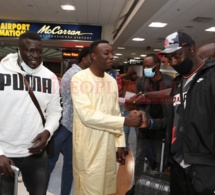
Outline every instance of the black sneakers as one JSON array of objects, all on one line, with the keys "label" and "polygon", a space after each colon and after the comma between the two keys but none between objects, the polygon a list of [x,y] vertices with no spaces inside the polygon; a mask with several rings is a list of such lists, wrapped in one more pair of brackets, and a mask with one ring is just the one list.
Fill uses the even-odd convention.
[{"label": "black sneakers", "polygon": [[134,195],[135,193],[135,185],[133,185],[131,189],[128,191],[127,191],[125,195]]}]

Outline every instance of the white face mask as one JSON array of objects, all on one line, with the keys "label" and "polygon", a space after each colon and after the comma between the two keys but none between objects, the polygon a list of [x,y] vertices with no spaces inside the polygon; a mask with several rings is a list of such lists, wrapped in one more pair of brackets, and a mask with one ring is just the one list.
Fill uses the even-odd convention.
[{"label": "white face mask", "polygon": [[32,74],[37,72],[40,68],[42,64],[42,63],[35,69],[30,68],[22,59],[22,58],[20,54],[20,50],[18,50],[18,54],[19,62],[21,64],[19,64],[24,70],[27,74]]},{"label": "white face mask", "polygon": [[156,73],[151,70],[154,68],[145,68],[144,70],[144,74],[145,76],[150,78],[154,77],[155,74]]}]

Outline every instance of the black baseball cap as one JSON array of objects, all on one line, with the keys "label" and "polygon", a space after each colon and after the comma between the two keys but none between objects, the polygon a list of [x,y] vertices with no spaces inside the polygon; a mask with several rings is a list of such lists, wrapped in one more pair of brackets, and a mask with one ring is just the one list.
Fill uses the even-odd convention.
[{"label": "black baseball cap", "polygon": [[185,47],[195,45],[195,41],[187,34],[183,32],[177,31],[179,32],[175,32],[167,36],[165,40],[164,45],[165,49],[162,51],[158,53],[164,54],[167,54],[172,53],[182,48],[183,47]]}]

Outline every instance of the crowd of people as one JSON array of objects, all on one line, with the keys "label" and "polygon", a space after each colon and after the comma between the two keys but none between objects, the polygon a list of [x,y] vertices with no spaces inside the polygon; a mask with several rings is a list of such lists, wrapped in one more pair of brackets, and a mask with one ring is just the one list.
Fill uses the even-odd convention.
[{"label": "crowd of people", "polygon": [[[146,55],[143,64],[143,76],[139,78],[135,69],[130,66],[125,75],[121,75],[112,69],[113,59],[113,48],[107,40],[97,40],[92,42],[89,47],[83,48],[79,55],[77,64],[73,64],[62,77],[60,85],[54,73],[43,66],[43,45],[40,36],[33,32],[26,32],[19,37],[17,53],[9,54],[0,61],[0,104],[2,114],[0,118],[1,125],[0,132],[0,195],[12,195],[14,188],[14,175],[11,165],[15,165],[20,169],[25,187],[30,195],[45,195],[51,174],[61,152],[63,156],[61,195],[69,195],[73,182],[75,195],[107,195],[116,193],[117,183],[117,163],[124,165],[126,157],[130,150],[128,138],[131,127],[135,127],[136,137],[136,152],[134,170],[134,185],[125,195],[135,194],[135,184],[140,176],[145,173],[144,160],[148,159],[150,171],[157,171],[160,166],[162,140],[165,139],[166,144],[164,169],[170,166],[170,195],[209,195],[215,192],[215,151],[214,147],[215,141],[214,104],[215,90],[214,86],[215,56],[215,43],[206,44],[197,50],[194,40],[186,33],[177,31],[167,36],[164,45],[164,50],[159,53],[178,74],[175,78],[160,72],[161,60],[155,53]],[[54,142],[54,154],[48,153],[48,147],[51,137]],[[119,103],[124,103],[123,116],[120,109]]]}]

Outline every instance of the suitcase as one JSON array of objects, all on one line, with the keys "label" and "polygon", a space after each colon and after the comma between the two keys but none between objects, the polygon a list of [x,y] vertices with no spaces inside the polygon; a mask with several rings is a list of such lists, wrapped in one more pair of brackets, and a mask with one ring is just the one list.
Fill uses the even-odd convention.
[{"label": "suitcase", "polygon": [[[14,193],[12,194],[17,195],[18,195],[18,179],[19,173],[20,171],[18,167],[11,165],[11,167],[14,172]],[[1,186],[2,188],[1,183],[1,176],[0,179],[0,195],[4,195],[2,191],[1,190]]]},{"label": "suitcase", "polygon": [[19,169],[18,167],[11,165],[11,167],[14,172],[14,195],[17,195],[18,193],[18,183]]},{"label": "suitcase", "polygon": [[170,187],[169,183],[170,178],[169,175],[166,174],[162,172],[163,168],[164,155],[165,141],[166,140],[162,140],[161,160],[160,165],[160,169],[158,174],[153,174],[145,173],[141,176],[138,179],[135,186],[135,195],[169,195],[170,193]]}]

